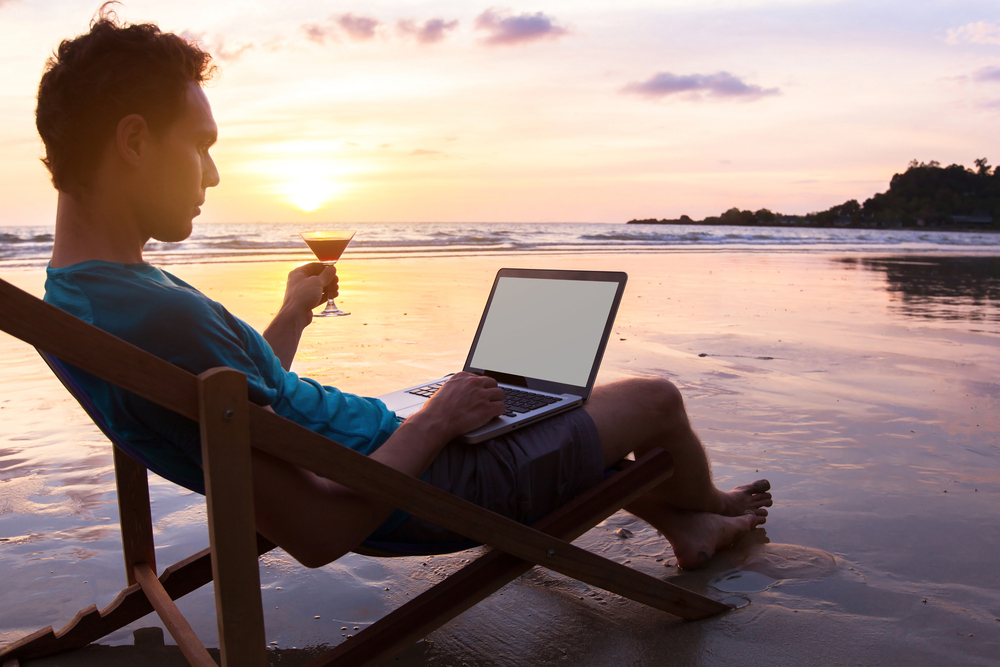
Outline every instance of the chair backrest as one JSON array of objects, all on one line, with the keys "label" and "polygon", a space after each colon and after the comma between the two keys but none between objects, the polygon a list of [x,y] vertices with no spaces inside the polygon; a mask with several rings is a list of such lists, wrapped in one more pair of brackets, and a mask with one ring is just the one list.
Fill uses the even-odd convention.
[{"label": "chair backrest", "polygon": [[70,371],[61,360],[41,350],[37,350],[40,356],[56,377],[79,404],[94,423],[115,447],[120,449],[139,462],[145,464],[140,453],[136,452],[130,445],[119,437],[106,421],[103,414],[96,406],[91,398],[76,380]]}]

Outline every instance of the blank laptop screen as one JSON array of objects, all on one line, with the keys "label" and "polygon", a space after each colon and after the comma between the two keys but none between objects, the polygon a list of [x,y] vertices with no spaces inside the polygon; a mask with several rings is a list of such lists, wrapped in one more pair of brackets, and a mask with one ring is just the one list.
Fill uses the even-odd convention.
[{"label": "blank laptop screen", "polygon": [[470,365],[475,368],[505,373],[583,387],[587,385],[618,286],[618,282],[500,277]]}]

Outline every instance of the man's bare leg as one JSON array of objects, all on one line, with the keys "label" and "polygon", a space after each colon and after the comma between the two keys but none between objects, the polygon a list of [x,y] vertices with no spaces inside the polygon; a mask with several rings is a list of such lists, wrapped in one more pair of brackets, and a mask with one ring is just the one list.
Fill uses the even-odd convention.
[{"label": "man's bare leg", "polygon": [[632,379],[595,388],[586,409],[597,425],[607,466],[611,465],[633,451],[639,456],[652,447],[661,447],[672,453],[676,473],[669,480],[626,509],[652,524],[670,541],[681,568],[703,567],[716,550],[731,545],[751,529],[765,522],[768,508],[772,503],[768,481],[762,480],[724,492],[715,487],[704,448],[689,423],[679,391],[669,381],[658,379]]}]

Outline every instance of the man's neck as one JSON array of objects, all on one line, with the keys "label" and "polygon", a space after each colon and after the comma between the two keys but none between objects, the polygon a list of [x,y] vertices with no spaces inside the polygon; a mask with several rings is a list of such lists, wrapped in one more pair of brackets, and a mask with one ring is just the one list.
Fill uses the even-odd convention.
[{"label": "man's neck", "polygon": [[89,260],[101,260],[119,263],[142,263],[142,250],[148,238],[143,238],[136,225],[131,224],[129,212],[123,209],[120,202],[110,201],[95,196],[75,195],[59,191],[54,242],[50,267],[59,268]]}]

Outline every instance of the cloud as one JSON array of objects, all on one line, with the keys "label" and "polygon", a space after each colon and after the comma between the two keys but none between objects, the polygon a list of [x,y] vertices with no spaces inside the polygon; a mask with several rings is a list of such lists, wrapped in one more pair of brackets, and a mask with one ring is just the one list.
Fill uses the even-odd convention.
[{"label": "cloud", "polygon": [[454,30],[459,24],[459,20],[446,21],[440,18],[434,18],[427,21],[421,26],[414,21],[409,19],[400,20],[397,25],[399,32],[404,35],[415,37],[417,41],[423,44],[429,44],[442,41],[447,35],[448,32]]},{"label": "cloud", "polygon": [[197,33],[185,30],[181,32],[180,36],[190,42],[198,44],[208,52],[214,59],[230,63],[237,61],[247,52],[256,48],[255,44],[251,42],[238,42],[234,44],[221,35],[207,36],[207,32]]},{"label": "cloud", "polygon": [[320,44],[324,44],[327,38],[333,38],[332,29],[327,27],[312,23],[301,25],[301,29],[305,32],[307,39]]},{"label": "cloud", "polygon": [[379,20],[369,17],[357,16],[352,13],[348,13],[333,17],[334,21],[345,31],[350,38],[356,41],[366,41],[375,37],[376,31],[382,24]]},{"label": "cloud", "polygon": [[973,79],[977,81],[986,82],[1000,82],[1000,66],[993,66],[991,67],[985,67],[980,69],[973,74]]},{"label": "cloud", "polygon": [[651,98],[661,98],[669,95],[688,93],[696,97],[701,93],[715,97],[755,99],[765,96],[776,95],[781,92],[776,88],[766,89],[756,85],[749,84],[727,72],[704,75],[700,74],[678,75],[668,72],[659,72],[647,81],[630,83],[623,87],[622,93],[636,94]]},{"label": "cloud", "polygon": [[410,156],[443,156],[446,154],[440,151],[421,149],[416,149],[409,153]]},{"label": "cloud", "polygon": [[540,12],[534,14],[526,13],[512,16],[509,10],[499,10],[491,7],[478,16],[475,24],[477,29],[486,31],[490,34],[485,40],[486,44],[503,45],[520,44],[545,39],[554,39],[568,34],[570,30],[556,24],[553,19]]},{"label": "cloud", "polygon": [[964,42],[980,44],[1000,44],[1000,22],[996,23],[988,23],[979,21],[947,31],[946,43],[954,45]]},{"label": "cloud", "polygon": [[340,32],[346,33],[347,37],[354,41],[369,41],[375,37],[378,29],[383,25],[381,21],[372,17],[358,16],[351,13],[330,16],[330,24],[310,23],[303,24],[301,28],[308,40],[324,45],[328,39],[335,42],[340,41]]}]

